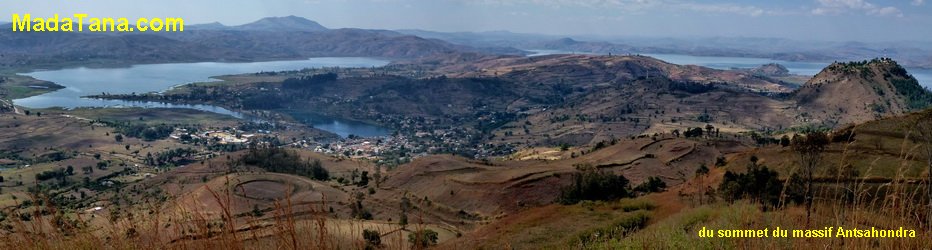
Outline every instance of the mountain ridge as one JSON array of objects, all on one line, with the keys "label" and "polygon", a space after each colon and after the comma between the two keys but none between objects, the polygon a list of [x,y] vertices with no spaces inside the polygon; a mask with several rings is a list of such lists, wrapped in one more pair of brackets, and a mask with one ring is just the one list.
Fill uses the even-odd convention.
[{"label": "mountain ridge", "polygon": [[252,31],[304,31],[308,32],[325,31],[329,29],[312,20],[292,15],[281,17],[267,17],[245,24],[233,26],[227,26],[217,22],[202,24],[196,24],[187,27],[196,30],[229,30]]},{"label": "mountain ridge", "polygon": [[509,48],[478,48],[450,43],[437,39],[430,39],[384,30],[354,29],[350,28],[328,29],[313,21],[294,16],[261,19],[244,25],[228,26],[218,23],[195,25],[193,29],[182,32],[154,33],[118,33],[114,32],[98,33],[85,32],[63,33],[23,33],[0,29],[0,66],[21,70],[40,68],[50,69],[73,66],[123,66],[128,64],[215,61],[251,61],[293,59],[334,56],[373,57],[397,59],[409,59],[436,56],[448,56],[460,53],[497,54],[519,54],[523,52]]}]

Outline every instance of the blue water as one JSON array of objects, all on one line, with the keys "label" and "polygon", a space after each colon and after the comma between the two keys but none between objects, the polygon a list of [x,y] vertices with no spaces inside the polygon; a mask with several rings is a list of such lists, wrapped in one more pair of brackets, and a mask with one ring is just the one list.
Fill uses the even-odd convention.
[{"label": "blue water", "polygon": [[[38,79],[49,81],[66,87],[60,90],[26,98],[13,100],[14,104],[28,108],[45,108],[58,107],[62,108],[99,107],[187,108],[228,115],[243,119],[243,114],[220,107],[208,105],[193,105],[115,100],[108,100],[85,98],[81,96],[95,95],[103,93],[120,94],[160,92],[179,85],[195,82],[217,81],[212,76],[261,72],[296,70],[308,68],[335,67],[374,67],[386,65],[388,61],[370,58],[348,57],[331,57],[329,58],[313,58],[304,60],[234,63],[202,62],[198,63],[175,63],[135,65],[123,68],[75,68],[34,72],[22,74]],[[347,134],[368,135],[373,134],[371,125],[342,120],[337,117],[310,124],[321,129],[338,134]]]},{"label": "blue water", "polygon": [[336,134],[344,138],[345,138],[351,135],[366,137],[388,136],[391,132],[389,129],[361,122],[343,119],[337,119],[333,117],[321,115],[310,112],[294,111],[286,112],[300,122],[307,124],[311,124],[316,128]]}]

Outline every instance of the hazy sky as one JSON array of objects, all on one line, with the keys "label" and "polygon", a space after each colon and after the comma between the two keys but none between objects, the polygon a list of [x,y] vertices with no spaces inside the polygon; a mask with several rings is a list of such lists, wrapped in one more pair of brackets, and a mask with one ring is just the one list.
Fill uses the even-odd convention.
[{"label": "hazy sky", "polygon": [[32,0],[28,1],[0,1],[0,7],[5,13],[0,20],[9,21],[12,13],[30,13],[35,16],[49,16],[55,13],[66,15],[82,12],[95,16],[136,17],[182,17],[189,24],[218,21],[228,25],[242,24],[267,16],[297,15],[316,21],[330,28],[422,29],[440,31],[481,31],[506,30],[515,32],[566,35],[596,35],[652,37],[775,37],[805,40],[872,41],[908,40],[913,41],[932,41],[932,0],[900,0],[896,1],[862,0],[694,1],[684,0],[289,0],[267,1],[223,0],[174,0],[140,1],[92,0],[77,1],[59,0]]}]

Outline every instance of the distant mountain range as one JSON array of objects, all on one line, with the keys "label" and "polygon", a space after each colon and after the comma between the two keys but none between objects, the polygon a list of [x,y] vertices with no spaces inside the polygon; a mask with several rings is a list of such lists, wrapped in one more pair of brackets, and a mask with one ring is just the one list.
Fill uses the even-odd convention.
[{"label": "distant mountain range", "polygon": [[0,30],[0,67],[17,69],[54,68],[73,66],[107,66],[146,63],[213,61],[248,61],[290,59],[301,59],[311,57],[340,56],[378,57],[396,59],[406,59],[432,57],[454,57],[458,54],[492,55],[497,54],[523,54],[523,51],[509,48],[476,48],[435,39],[428,39],[386,30],[348,29],[328,29],[313,21],[294,16],[265,18],[251,23],[235,26],[227,26],[217,23],[186,26],[185,32],[153,33],[22,33],[4,29]]},{"label": "distant mountain range", "polygon": [[772,38],[704,38],[688,39],[666,38],[625,38],[588,36],[566,37],[550,35],[516,33],[505,31],[477,32],[441,32],[418,30],[329,29],[314,21],[295,16],[265,18],[246,24],[231,26],[215,23],[188,25],[183,33],[14,33],[8,29],[0,29],[0,67],[23,68],[52,68],[70,65],[118,65],[142,63],[206,61],[244,61],[290,59],[320,56],[359,56],[392,58],[397,59],[432,58],[436,61],[450,61],[436,56],[451,58],[475,58],[461,53],[475,53],[483,55],[525,55],[531,53],[525,50],[552,50],[604,54],[680,54],[702,56],[758,57],[792,61],[814,61],[818,62],[855,61],[878,57],[890,57],[909,68],[932,68],[932,44],[920,42],[899,42],[877,43],[801,41]]},{"label": "distant mountain range", "polygon": [[229,30],[252,31],[302,31],[306,32],[325,31],[330,30],[314,21],[291,15],[293,16],[279,17],[272,17],[264,18],[254,22],[236,26],[227,26],[217,22],[205,24],[199,24],[186,26],[186,29],[191,30]]},{"label": "distant mountain range", "polygon": [[428,38],[440,39],[448,42],[476,47],[511,47],[528,50],[541,49],[604,54],[649,53],[679,54],[701,56],[755,57],[791,61],[825,62],[842,61],[857,61],[879,57],[888,57],[896,60],[906,67],[923,68],[932,68],[932,43],[915,41],[873,43],[851,42],[804,41],[775,38],[728,38],[722,37],[685,39],[675,38],[649,38],[582,36],[569,37],[521,33],[514,33],[506,31],[480,32],[439,32],[420,30],[397,30],[398,32]]}]

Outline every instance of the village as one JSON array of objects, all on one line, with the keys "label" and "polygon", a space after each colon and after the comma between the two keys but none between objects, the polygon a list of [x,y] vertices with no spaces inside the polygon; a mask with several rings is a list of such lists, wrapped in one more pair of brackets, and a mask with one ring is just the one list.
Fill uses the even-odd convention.
[{"label": "village", "polygon": [[251,144],[262,145],[276,145],[311,150],[318,153],[341,157],[370,160],[379,164],[394,165],[402,164],[422,156],[447,153],[460,155],[473,158],[480,158],[503,155],[512,152],[511,148],[482,144],[476,144],[471,141],[476,136],[461,128],[447,128],[412,126],[385,136],[363,137],[352,135],[335,140],[323,141],[307,138],[286,140],[284,134],[267,130],[245,131],[234,128],[217,129],[193,132],[183,128],[177,128],[171,133],[170,138],[183,143],[205,143],[205,145],[222,145],[230,147],[244,147]]}]

